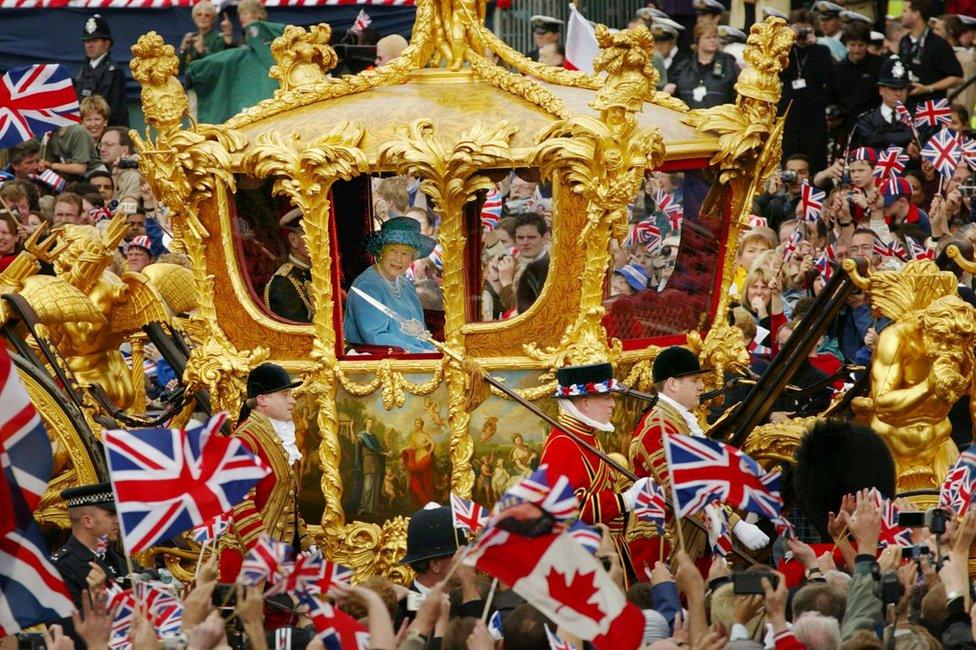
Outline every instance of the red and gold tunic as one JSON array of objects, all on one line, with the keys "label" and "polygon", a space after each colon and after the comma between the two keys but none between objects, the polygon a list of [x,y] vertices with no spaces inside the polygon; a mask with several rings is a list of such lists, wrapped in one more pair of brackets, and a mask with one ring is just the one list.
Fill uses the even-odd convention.
[{"label": "red and gold tunic", "polygon": [[221,582],[233,582],[239,572],[243,556],[254,544],[262,532],[279,541],[304,548],[310,545],[311,541],[297,505],[300,471],[300,463],[292,465],[285,450],[268,417],[254,410],[233,434],[237,437],[273,471],[256,484],[245,499],[233,508],[230,529],[223,537],[220,564]]},{"label": "red and gold tunic", "polygon": [[[677,409],[661,399],[639,422],[629,448],[629,459],[634,472],[640,477],[648,476],[663,488],[666,496],[670,499],[672,490],[662,438],[663,433],[691,435],[689,426]],[[693,560],[704,557],[708,544],[707,534],[689,522],[682,522],[682,529],[686,550]],[[635,564],[639,568],[648,562],[651,567],[660,555],[649,555],[660,550],[646,535],[630,538],[630,548]],[[674,519],[669,508],[666,523],[666,533],[673,542],[677,536]],[[730,510],[728,514],[730,527],[739,521],[739,517]],[[701,523],[706,524],[703,515],[695,515]]]},{"label": "red and gold tunic", "polygon": [[617,492],[615,481],[617,477],[613,469],[598,455],[582,447],[561,429],[570,430],[592,446],[603,451],[592,427],[563,412],[558,417],[559,429],[552,429],[546,441],[539,465],[546,465],[554,471],[567,477],[580,503],[580,519],[587,524],[601,523],[607,525],[622,559],[626,573],[632,576],[633,568],[630,562],[628,549],[623,537],[625,531],[627,511],[623,496]]}]

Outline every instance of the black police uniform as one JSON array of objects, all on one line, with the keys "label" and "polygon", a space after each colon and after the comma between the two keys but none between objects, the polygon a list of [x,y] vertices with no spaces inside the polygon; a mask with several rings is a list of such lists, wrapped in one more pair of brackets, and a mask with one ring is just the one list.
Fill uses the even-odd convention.
[{"label": "black police uniform", "polygon": [[[911,128],[898,119],[893,110],[889,119],[882,111],[882,105],[858,118],[852,138],[852,147],[870,147],[876,150],[884,150],[891,146],[905,147],[914,141],[914,135]],[[879,74],[877,85],[895,88],[906,88],[909,84],[907,67],[899,57],[892,56],[883,61]]]},{"label": "black police uniform", "polygon": [[815,43],[804,48],[796,47],[791,48],[788,64],[780,74],[783,89],[778,111],[781,116],[790,107],[783,134],[782,153],[784,161],[792,154],[801,153],[810,157],[810,176],[827,167],[827,142],[826,107],[832,103],[835,93],[834,60],[827,47]]},{"label": "black police uniform", "polygon": [[103,559],[72,535],[64,546],[51,556],[51,560],[63,578],[66,586],[73,601],[80,611],[81,605],[81,593],[88,588],[87,577],[92,570],[90,563],[94,562],[101,567],[109,581],[119,581],[125,578],[127,571],[125,558],[111,547],[107,548]]},{"label": "black police uniform", "polygon": [[844,123],[849,130],[854,125],[860,115],[877,107],[880,103],[880,97],[877,91],[877,83],[882,62],[882,58],[868,53],[862,60],[855,62],[846,57],[835,65],[835,83],[837,88],[842,90],[838,93],[837,102],[844,115]]},{"label": "black police uniform", "polygon": [[[930,85],[946,77],[963,77],[963,71],[952,47],[946,40],[926,28],[917,41],[913,43],[910,36],[906,34],[899,43],[899,57],[909,68],[911,79],[923,85]],[[929,94],[923,94],[909,97],[907,103],[909,108],[913,110],[915,106],[927,100],[944,98],[946,94],[943,89]]]},{"label": "black police uniform", "polygon": [[[94,68],[90,59],[85,59],[78,74],[73,81],[76,93],[80,100],[92,95],[100,95],[106,100],[110,109],[109,126],[129,126],[128,113],[125,95],[125,78],[123,70],[111,60],[110,53],[106,53]],[[112,39],[107,21],[96,13],[86,21],[83,33],[83,40],[102,38]]]},{"label": "black police uniform", "polygon": [[280,317],[293,321],[307,323],[311,322],[314,311],[314,302],[309,291],[311,280],[310,269],[289,261],[279,267],[266,286],[264,292],[264,301],[269,310]]},{"label": "black police uniform", "polygon": [[[702,65],[695,55],[673,62],[668,72],[668,82],[676,85],[676,95],[691,108],[708,108],[734,101],[735,96],[734,85],[740,72],[733,56],[718,51],[710,63]],[[696,99],[697,88],[704,88],[705,94]]]}]

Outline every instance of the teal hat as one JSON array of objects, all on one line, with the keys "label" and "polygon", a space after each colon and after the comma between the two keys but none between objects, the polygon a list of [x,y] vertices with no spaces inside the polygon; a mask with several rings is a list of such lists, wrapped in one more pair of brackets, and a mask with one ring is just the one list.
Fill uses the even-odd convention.
[{"label": "teal hat", "polygon": [[403,216],[391,218],[381,224],[381,230],[368,234],[365,240],[365,246],[368,252],[378,259],[383,246],[390,244],[400,244],[409,246],[414,249],[414,259],[419,259],[429,256],[435,247],[436,241],[432,238],[422,234],[420,230],[420,223],[415,219]]}]

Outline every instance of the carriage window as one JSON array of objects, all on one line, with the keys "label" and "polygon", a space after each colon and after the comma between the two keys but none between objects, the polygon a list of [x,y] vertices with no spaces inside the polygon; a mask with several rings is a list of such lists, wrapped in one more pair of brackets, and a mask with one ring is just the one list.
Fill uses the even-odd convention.
[{"label": "carriage window", "polygon": [[[442,263],[436,240],[439,217],[418,190],[419,182],[409,177],[372,178],[365,176],[333,184],[330,229],[332,268],[328,270],[333,284],[337,322],[342,323],[340,354],[386,355],[436,352],[433,346],[409,333],[412,327],[429,330],[435,339],[443,339]],[[271,182],[242,178],[236,198],[234,221],[235,246],[254,300],[270,316],[284,322],[310,323],[314,315],[309,254],[304,239],[303,214],[288,203],[270,195]]]},{"label": "carriage window", "polygon": [[471,265],[481,271],[481,292],[474,297],[475,308],[472,320],[489,321],[504,320],[526,311],[539,296],[548,274],[552,219],[552,204],[551,191],[548,185],[511,173],[500,181],[479,202],[480,224],[474,226],[471,231],[481,230],[480,264]]},{"label": "carriage window", "polygon": [[721,247],[721,219],[716,215],[701,215],[701,206],[710,186],[698,169],[682,172],[651,172],[646,177],[644,186],[628,207],[628,233],[624,242],[613,242],[613,257],[606,287],[604,324],[610,336],[626,341],[682,334],[699,326],[700,318],[710,312]]}]

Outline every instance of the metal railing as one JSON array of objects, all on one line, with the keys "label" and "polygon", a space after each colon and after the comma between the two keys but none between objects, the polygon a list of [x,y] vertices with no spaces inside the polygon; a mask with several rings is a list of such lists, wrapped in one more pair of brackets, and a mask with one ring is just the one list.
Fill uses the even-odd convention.
[{"label": "metal railing", "polygon": [[[534,45],[529,18],[533,15],[539,14],[567,20],[569,13],[569,0],[513,0],[511,9],[496,12],[494,18],[494,27],[496,35],[512,47],[524,53],[534,49]],[[636,14],[637,9],[645,5],[644,0],[576,0],[577,9],[589,20],[607,25],[612,28],[624,28]],[[562,36],[565,41],[565,28]]]}]

